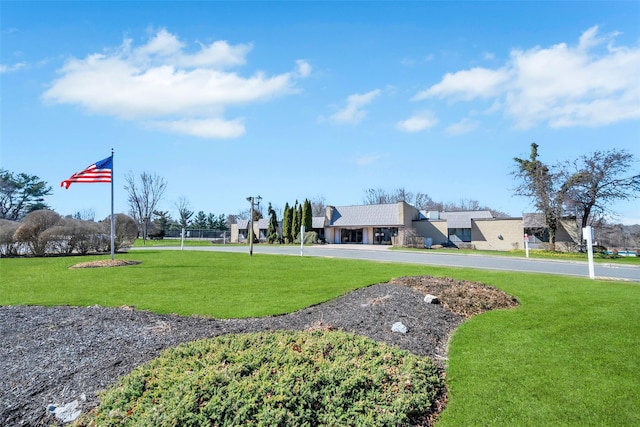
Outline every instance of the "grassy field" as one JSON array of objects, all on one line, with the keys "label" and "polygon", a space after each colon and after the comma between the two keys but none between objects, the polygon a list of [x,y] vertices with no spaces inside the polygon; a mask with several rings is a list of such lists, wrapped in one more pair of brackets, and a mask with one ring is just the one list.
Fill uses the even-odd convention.
[{"label": "grassy field", "polygon": [[[499,256],[525,258],[526,256],[525,250],[497,251],[466,249],[447,248],[435,249],[426,249],[394,247],[391,250],[402,250],[424,252],[451,253],[454,254],[477,255]],[[552,259],[561,260],[588,261],[588,257],[587,253],[571,252],[553,252],[542,250],[530,250],[529,257],[539,259]],[[598,253],[594,253],[594,262],[618,264],[631,265],[640,265],[640,257],[629,257],[617,256],[615,257]]]},{"label": "grassy field", "polygon": [[448,371],[449,403],[437,426],[503,425],[508,426],[606,425],[629,426],[640,425],[640,380],[640,285],[636,283],[600,281],[535,274],[524,274],[318,258],[198,252],[143,251],[117,257],[143,261],[137,266],[96,269],[68,269],[75,263],[98,258],[0,259],[0,305],[18,304],[134,306],[162,313],[197,314],[224,318],[255,316],[288,312],[333,298],[353,289],[404,275],[428,274],[480,281],[504,290],[517,297],[521,303],[517,309],[487,313],[469,320],[459,328],[452,338]]}]

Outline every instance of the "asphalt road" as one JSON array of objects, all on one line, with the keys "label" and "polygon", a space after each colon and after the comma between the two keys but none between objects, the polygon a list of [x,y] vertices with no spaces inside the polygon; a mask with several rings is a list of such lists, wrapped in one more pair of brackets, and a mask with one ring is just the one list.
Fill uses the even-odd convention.
[{"label": "asphalt road", "polygon": [[[305,246],[301,255],[301,247],[278,245],[266,245],[258,244],[253,247],[253,254],[270,254],[327,257],[431,265],[438,266],[471,268],[495,270],[540,273],[584,277],[589,277],[588,263],[579,261],[546,260],[484,255],[457,254],[432,251],[411,251],[391,250],[384,246],[360,245],[337,245]],[[594,269],[596,279],[622,280],[640,282],[640,266],[634,266],[606,263],[595,263]],[[184,247],[184,250],[234,252],[245,252],[249,257],[249,247],[245,245],[217,245],[211,246]],[[160,249],[169,249],[176,250],[176,247],[157,247],[138,248],[131,250]]]}]

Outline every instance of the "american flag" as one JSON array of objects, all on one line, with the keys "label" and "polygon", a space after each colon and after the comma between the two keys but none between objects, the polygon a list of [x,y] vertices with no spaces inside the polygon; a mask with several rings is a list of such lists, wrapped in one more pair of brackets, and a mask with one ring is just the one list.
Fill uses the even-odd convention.
[{"label": "american flag", "polygon": [[61,186],[68,189],[72,182],[85,183],[110,183],[112,179],[113,155],[89,166],[83,170],[75,173],[68,179],[61,182]]}]

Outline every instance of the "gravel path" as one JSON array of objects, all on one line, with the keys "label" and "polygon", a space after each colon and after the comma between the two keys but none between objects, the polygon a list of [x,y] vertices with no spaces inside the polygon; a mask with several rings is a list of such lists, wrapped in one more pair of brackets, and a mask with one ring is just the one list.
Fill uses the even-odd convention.
[{"label": "gravel path", "polygon": [[[321,326],[330,326],[359,334],[406,349],[416,354],[430,357],[443,368],[446,357],[446,347],[450,333],[466,318],[442,306],[423,302],[424,293],[405,285],[388,283],[375,285],[352,292],[335,300],[285,315],[260,318],[224,320],[154,314],[129,308],[8,306],[0,307],[0,334],[2,341],[0,352],[0,425],[13,426],[35,426],[52,424],[56,418],[46,410],[48,404],[63,405],[78,399],[82,412],[86,411],[98,404],[96,392],[107,387],[137,366],[158,356],[162,350],[192,340],[224,334],[287,329],[300,330]],[[392,325],[399,321],[408,327],[408,334],[390,332]]]}]

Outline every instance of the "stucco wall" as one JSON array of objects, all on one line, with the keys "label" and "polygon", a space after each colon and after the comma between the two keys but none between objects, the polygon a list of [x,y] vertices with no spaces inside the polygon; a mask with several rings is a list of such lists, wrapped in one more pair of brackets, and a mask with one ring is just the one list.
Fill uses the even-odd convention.
[{"label": "stucco wall", "polygon": [[433,244],[437,245],[445,243],[448,241],[447,230],[447,222],[444,220],[438,220],[432,221],[423,220],[419,221],[413,221],[411,225],[417,232],[421,236],[428,238],[432,238]]},{"label": "stucco wall", "polygon": [[521,218],[514,218],[512,219],[504,219],[476,220],[472,221],[472,227],[471,231],[472,245],[479,250],[488,250],[507,251],[515,249],[523,249],[524,245],[523,222]]}]

